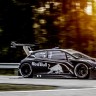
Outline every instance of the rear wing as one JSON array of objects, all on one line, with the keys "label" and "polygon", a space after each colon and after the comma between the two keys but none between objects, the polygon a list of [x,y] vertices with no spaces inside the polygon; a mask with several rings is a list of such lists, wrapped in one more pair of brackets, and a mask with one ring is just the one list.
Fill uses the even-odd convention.
[{"label": "rear wing", "polygon": [[23,49],[27,56],[31,54],[33,51],[31,47],[34,47],[36,45],[32,44],[25,44],[17,43],[13,41],[11,43],[11,48],[17,48],[15,47],[19,46],[23,47]]}]

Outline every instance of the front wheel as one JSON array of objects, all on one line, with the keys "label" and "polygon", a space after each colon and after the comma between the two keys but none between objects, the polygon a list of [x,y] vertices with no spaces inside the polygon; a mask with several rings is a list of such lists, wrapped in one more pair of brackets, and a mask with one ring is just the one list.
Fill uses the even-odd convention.
[{"label": "front wheel", "polygon": [[77,78],[84,79],[89,77],[89,70],[87,65],[83,63],[79,63],[75,66],[74,71],[74,73]]},{"label": "front wheel", "polygon": [[19,68],[19,71],[20,75],[24,77],[24,78],[28,78],[33,76],[33,74],[32,65],[29,63],[22,63]]}]

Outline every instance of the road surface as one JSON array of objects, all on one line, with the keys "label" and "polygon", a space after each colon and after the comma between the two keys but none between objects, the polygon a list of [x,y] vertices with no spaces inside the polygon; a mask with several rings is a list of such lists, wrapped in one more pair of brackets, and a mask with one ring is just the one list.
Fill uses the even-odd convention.
[{"label": "road surface", "polygon": [[40,79],[33,78],[35,79],[31,78],[26,78],[26,79],[21,77],[15,76],[0,76],[0,83],[4,83],[19,84],[27,84],[42,85],[46,85],[57,86],[60,88],[53,90],[43,90],[27,91],[4,91],[0,92],[0,96],[96,96],[96,80],[87,80],[71,79],[42,79],[38,78]]}]

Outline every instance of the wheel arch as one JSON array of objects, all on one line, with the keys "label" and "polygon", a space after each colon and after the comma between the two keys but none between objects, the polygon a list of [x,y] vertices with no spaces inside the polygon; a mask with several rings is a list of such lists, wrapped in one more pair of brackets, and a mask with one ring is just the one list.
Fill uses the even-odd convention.
[{"label": "wheel arch", "polygon": [[80,61],[73,61],[72,63],[74,67],[79,63],[83,63],[87,65],[89,68],[93,66],[88,62]]}]

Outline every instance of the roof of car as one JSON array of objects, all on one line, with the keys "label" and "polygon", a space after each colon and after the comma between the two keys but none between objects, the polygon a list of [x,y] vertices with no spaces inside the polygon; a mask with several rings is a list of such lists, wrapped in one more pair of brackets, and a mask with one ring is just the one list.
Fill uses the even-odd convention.
[{"label": "roof of car", "polygon": [[57,48],[54,48],[50,49],[44,49],[32,51],[34,52],[47,51],[53,51],[57,50],[58,51],[59,50],[71,53],[72,54],[76,52],[75,50],[71,49],[61,49]]}]

